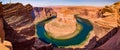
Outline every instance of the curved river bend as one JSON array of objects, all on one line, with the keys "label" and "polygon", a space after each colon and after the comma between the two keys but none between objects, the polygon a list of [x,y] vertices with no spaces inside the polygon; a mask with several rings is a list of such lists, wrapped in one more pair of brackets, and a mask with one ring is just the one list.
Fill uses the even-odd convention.
[{"label": "curved river bend", "polygon": [[53,16],[49,18],[37,23],[36,26],[36,32],[40,40],[41,40],[49,44],[49,43],[53,43],[51,44],[57,47],[62,46],[63,47],[73,45],[77,45],[81,43],[86,40],[86,39],[89,34],[89,33],[93,28],[92,23],[91,25],[90,21],[87,20],[79,17],[75,17],[79,26],[80,24],[82,27],[82,28],[77,35],[69,39],[63,40],[50,38],[47,34],[48,34],[45,29],[44,26],[45,24],[55,18],[57,17]]}]

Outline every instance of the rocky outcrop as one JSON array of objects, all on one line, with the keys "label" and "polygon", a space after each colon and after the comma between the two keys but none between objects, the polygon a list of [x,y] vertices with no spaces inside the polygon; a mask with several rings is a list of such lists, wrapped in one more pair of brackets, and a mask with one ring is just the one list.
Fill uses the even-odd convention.
[{"label": "rocky outcrop", "polygon": [[[119,7],[119,2],[116,3],[115,3],[112,5],[103,7],[102,10],[101,8],[99,12],[98,10],[98,15],[96,19],[92,22],[94,26],[94,30],[95,34],[99,37],[97,38],[100,39],[106,35],[108,34],[108,32],[114,28],[119,26],[119,21],[118,23],[120,16],[119,18],[120,14],[119,16],[119,9],[118,11]],[[92,20],[91,19],[91,21],[92,21]]]},{"label": "rocky outcrop", "polygon": [[[99,16],[97,17],[99,17],[95,22],[95,24],[99,26],[99,27],[103,27],[105,29],[106,27],[106,30],[108,29],[112,29],[113,30],[109,31],[110,32],[106,31],[107,32],[109,32],[102,35],[105,35],[97,41],[96,48],[97,46],[96,50],[119,50],[120,49],[119,45],[120,47],[119,42],[120,44],[119,37],[119,32],[120,34],[119,30],[120,30],[119,23],[120,19],[119,21],[120,16],[119,13],[120,6],[119,8],[120,2],[118,2],[114,3],[114,4],[109,6],[105,6],[104,8],[99,11]],[[101,30],[101,32],[99,34],[103,32]]]},{"label": "rocky outcrop", "polygon": [[87,6],[65,6],[61,7],[53,7],[53,10],[57,12],[58,11],[61,9],[66,8],[70,10],[72,10],[70,11],[74,14],[79,14],[80,16],[80,17],[88,19],[96,19],[98,15],[97,16],[98,11],[103,7],[99,7]]},{"label": "rocky outcrop", "polygon": [[56,13],[52,8],[46,7],[34,7],[34,11],[36,18],[35,19],[35,23],[37,23],[37,22],[42,20],[51,16],[55,16],[56,14]]},{"label": "rocky outcrop", "polygon": [[53,15],[57,15],[53,13],[55,13],[52,8],[42,7],[34,7],[34,10],[36,17],[46,17],[47,16],[48,17]]},{"label": "rocky outcrop", "polygon": [[53,46],[51,44],[47,44],[43,42],[37,38],[35,38],[34,48],[37,50],[53,50]]},{"label": "rocky outcrop", "polygon": [[6,37],[5,35],[6,40],[10,40],[8,41],[12,42],[13,48],[13,50],[31,50],[35,40],[34,36],[35,34],[35,28],[33,23],[34,19],[31,14],[32,10],[33,9],[31,5],[29,5],[29,4],[25,6],[20,3],[16,3],[14,4],[7,4],[3,5],[4,13],[4,18],[3,16],[4,20],[4,24],[5,28],[4,26],[5,32]]},{"label": "rocky outcrop", "polygon": [[[120,17],[120,12],[119,14],[120,10],[119,12],[120,7],[118,6],[120,6],[120,2],[115,2],[117,3],[112,4],[114,5],[106,6],[100,10],[98,14],[100,15],[98,17],[100,18],[95,22],[102,26],[106,26],[107,28],[111,28],[116,27],[120,25],[120,21],[119,23],[120,19],[119,21]],[[107,22],[106,23],[106,21],[107,21]]]},{"label": "rocky outcrop", "polygon": [[12,46],[11,42],[5,40],[5,35],[4,28],[2,28],[6,26],[3,25],[3,12],[2,3],[0,1],[0,49],[3,50],[12,50]]},{"label": "rocky outcrop", "polygon": [[97,18],[98,18],[98,14],[99,10],[103,7],[99,7],[85,6],[65,6],[61,7],[34,7],[34,12],[36,17],[35,22],[36,24],[39,20],[40,21],[47,18],[51,16],[55,16],[53,15],[57,16],[58,11],[61,9],[66,8],[70,10],[72,10],[70,11],[74,14],[79,14],[80,16],[80,17],[88,19],[92,21]]}]

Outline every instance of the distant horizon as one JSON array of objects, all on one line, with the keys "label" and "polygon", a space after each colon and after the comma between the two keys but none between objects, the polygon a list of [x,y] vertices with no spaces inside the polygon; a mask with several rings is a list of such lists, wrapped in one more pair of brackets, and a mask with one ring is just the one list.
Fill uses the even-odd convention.
[{"label": "distant horizon", "polygon": [[[103,6],[94,6],[94,5],[50,5],[50,6],[33,6],[31,3],[30,5],[32,5],[33,7],[65,7],[68,6],[68,7],[72,7],[72,6],[74,7],[75,6],[76,7],[76,6],[85,6],[85,7],[90,6],[90,7],[103,7],[107,5],[103,5]],[[9,4],[9,3],[3,3],[3,4]],[[27,5],[27,4],[24,4],[22,3],[23,5]],[[20,3],[20,2],[16,2],[16,3]],[[15,3],[12,3],[12,4],[15,4]],[[28,4],[29,4],[29,3]],[[110,5],[111,5],[111,4]]]},{"label": "distant horizon", "polygon": [[[11,0],[11,2],[12,3],[17,3],[18,2],[24,4],[24,5],[29,4],[30,4],[34,7],[43,7],[56,6],[94,6],[101,7],[106,5],[110,5],[116,2],[120,1],[120,0]],[[3,4],[9,3],[10,1],[10,0],[1,0]]]}]

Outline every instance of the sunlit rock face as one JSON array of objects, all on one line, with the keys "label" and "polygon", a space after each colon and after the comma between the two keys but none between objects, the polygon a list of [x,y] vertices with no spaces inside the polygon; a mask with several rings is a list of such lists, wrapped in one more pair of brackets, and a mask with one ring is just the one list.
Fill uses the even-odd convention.
[{"label": "sunlit rock face", "polygon": [[[67,15],[65,11],[66,11],[65,9],[64,12],[60,13],[62,12],[58,12],[57,17],[58,18],[54,19],[48,23],[44,25],[46,26],[45,27],[46,31],[50,32],[50,34],[48,34],[54,38],[63,38],[64,36],[64,40],[66,38],[70,38],[66,36],[74,33],[73,32],[76,30],[76,19],[75,19],[73,14],[71,13],[67,13]],[[67,12],[69,12],[68,10]],[[74,34],[73,36],[75,36]],[[63,11],[64,10],[62,10],[62,11]],[[71,35],[71,37],[72,37],[72,36]]]},{"label": "sunlit rock face", "polygon": [[[102,25],[100,26],[105,26],[109,28],[111,28],[119,26],[120,21],[119,23],[120,19],[119,21],[120,17],[120,12],[119,14],[120,10],[119,11],[120,7],[118,6],[120,6],[120,2],[117,2],[111,5],[107,6],[106,6],[99,11],[99,18],[101,18],[97,21],[95,21],[99,23],[98,24]],[[109,22],[106,22],[107,21]]]},{"label": "sunlit rock face", "polygon": [[[113,4],[108,6],[103,7],[98,13],[98,18],[94,21],[94,25],[97,25],[94,27],[99,27],[104,29],[99,29],[99,31],[94,31],[99,35],[97,35],[99,39],[106,35],[107,33],[108,32],[114,28],[119,26],[119,20],[120,22],[119,18],[120,20],[119,10],[120,6],[119,8],[120,2],[117,2]],[[95,30],[96,30],[96,29],[95,28]]]},{"label": "sunlit rock face", "polygon": [[53,7],[54,12],[55,11],[58,11],[63,8],[67,8],[74,14],[78,14],[83,18],[89,19],[89,20],[93,21],[98,18],[98,14],[99,10],[103,7],[99,7],[89,6],[65,6],[61,7],[57,6],[59,7]]},{"label": "sunlit rock face", "polygon": [[13,50],[11,42],[4,40],[5,41],[1,43],[0,41],[0,49],[3,50]]}]

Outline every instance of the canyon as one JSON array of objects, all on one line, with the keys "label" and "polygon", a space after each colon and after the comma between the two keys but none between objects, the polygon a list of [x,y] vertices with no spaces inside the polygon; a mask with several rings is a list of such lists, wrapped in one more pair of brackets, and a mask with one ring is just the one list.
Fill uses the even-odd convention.
[{"label": "canyon", "polygon": [[[120,34],[120,29],[119,25],[120,25],[119,21],[120,17],[119,12],[120,6],[119,8],[120,2],[117,2],[112,5],[103,7],[83,6],[73,6],[53,7],[34,7],[29,4],[25,5],[21,4],[22,3],[18,3],[6,4],[0,5],[0,7],[3,7],[0,10],[0,32],[2,36],[0,36],[0,38],[2,38],[10,42],[10,46],[14,49],[12,50],[75,50],[79,49],[88,50],[94,50],[92,49],[99,50],[118,50],[120,49],[119,45],[120,41],[119,38]],[[82,18],[87,19],[92,23],[93,27],[93,31],[89,33],[96,36],[91,36],[90,41],[86,41],[88,42],[87,45],[84,46],[84,48],[56,48],[54,47],[50,44],[45,43],[38,38],[36,34],[35,24],[37,24],[39,22],[52,16],[58,16],[59,10],[63,8],[63,9],[65,8],[69,9],[73,14]],[[1,42],[0,45],[0,46],[4,46]],[[111,15],[112,14],[114,15]]]}]

